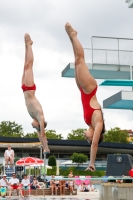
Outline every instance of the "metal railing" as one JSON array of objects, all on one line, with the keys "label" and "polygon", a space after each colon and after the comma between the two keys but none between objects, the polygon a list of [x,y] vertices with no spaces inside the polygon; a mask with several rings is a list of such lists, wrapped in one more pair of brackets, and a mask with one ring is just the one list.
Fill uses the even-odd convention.
[{"label": "metal railing", "polygon": [[131,1],[129,0],[125,0],[126,3],[129,3]]},{"label": "metal railing", "polygon": [[133,65],[133,39],[127,38],[106,37],[95,36],[92,36],[91,41],[91,48],[84,48],[85,54],[85,58],[86,62],[89,62],[93,64],[111,64],[120,66],[121,65]]}]

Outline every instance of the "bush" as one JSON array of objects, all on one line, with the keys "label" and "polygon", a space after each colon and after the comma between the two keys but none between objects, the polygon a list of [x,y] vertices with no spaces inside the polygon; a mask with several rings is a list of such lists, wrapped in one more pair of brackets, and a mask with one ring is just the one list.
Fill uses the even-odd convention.
[{"label": "bush", "polygon": [[71,159],[73,163],[77,163],[79,165],[87,162],[88,158],[89,157],[85,155],[80,153],[73,153],[71,157],[69,158]]},{"label": "bush", "polygon": [[56,157],[53,155],[51,155],[48,160],[48,165],[51,166],[56,166]]},{"label": "bush", "polygon": [[[93,176],[99,176],[97,177],[105,176],[105,172],[103,171],[97,170],[94,172],[89,171],[85,171],[82,169],[80,169],[76,167],[71,167],[67,168],[64,169],[60,168],[59,167],[60,175],[63,176],[68,176],[68,175],[70,172],[71,169],[73,172],[74,177],[76,175],[83,176],[81,175],[86,176],[90,176],[88,175]],[[52,167],[52,169],[48,169],[47,171],[47,175],[56,175],[56,167]]]}]

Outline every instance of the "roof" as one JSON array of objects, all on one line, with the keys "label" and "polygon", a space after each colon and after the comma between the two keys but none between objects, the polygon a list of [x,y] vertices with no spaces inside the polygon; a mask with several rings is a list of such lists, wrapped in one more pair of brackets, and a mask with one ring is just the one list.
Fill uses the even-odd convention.
[{"label": "roof", "polygon": [[[76,146],[85,147],[89,146],[90,148],[90,144],[85,140],[66,140],[52,139],[48,139],[48,144],[51,146]],[[6,143],[8,146],[8,143],[37,143],[39,144],[39,139],[37,138],[24,138],[8,137],[0,137],[0,143]],[[108,142],[102,142],[99,146],[99,147],[106,148],[124,149],[132,149],[133,151],[133,144],[118,143]]]}]

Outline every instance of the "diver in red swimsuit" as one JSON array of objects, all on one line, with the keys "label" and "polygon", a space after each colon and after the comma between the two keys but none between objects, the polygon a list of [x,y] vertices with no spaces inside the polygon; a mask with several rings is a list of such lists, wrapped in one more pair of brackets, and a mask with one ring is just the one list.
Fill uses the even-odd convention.
[{"label": "diver in red swimsuit", "polygon": [[84,56],[84,52],[82,46],[77,37],[77,31],[75,31],[69,23],[66,23],[65,28],[68,35],[72,44],[73,49],[75,58],[75,79],[78,87],[81,93],[81,98],[83,107],[84,115],[84,119],[86,123],[89,127],[89,129],[84,133],[87,140],[91,145],[90,158],[90,162],[88,168],[85,170],[88,170],[95,171],[95,167],[94,165],[96,157],[98,146],[98,145],[103,139],[103,133],[105,132],[105,128],[102,111],[101,112],[101,107],[97,100],[96,96],[97,86],[96,80],[91,75],[85,62]]},{"label": "diver in red swimsuit", "polygon": [[45,128],[47,125],[46,121],[45,120],[44,115],[41,104],[39,102],[35,96],[36,84],[35,86],[34,81],[33,68],[32,70],[33,64],[33,60],[34,60],[33,56],[32,47],[31,47],[33,43],[31,39],[29,34],[25,34],[25,61],[23,74],[22,79],[22,88],[24,95],[25,99],[25,103],[29,114],[33,120],[32,124],[33,128],[34,128],[37,130],[40,141],[42,144],[44,151],[44,153],[48,153],[50,152],[47,144],[47,140],[45,132]]}]

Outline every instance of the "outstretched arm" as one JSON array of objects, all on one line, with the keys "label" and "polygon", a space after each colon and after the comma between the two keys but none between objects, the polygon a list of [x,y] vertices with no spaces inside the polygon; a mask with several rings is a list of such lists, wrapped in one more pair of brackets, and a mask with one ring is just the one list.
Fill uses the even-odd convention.
[{"label": "outstretched arm", "polygon": [[44,119],[43,117],[40,121],[40,131],[38,131],[38,135],[41,142],[43,146],[44,152],[45,153],[49,153],[50,151],[48,147],[47,137],[46,136],[44,124]]},{"label": "outstretched arm", "polygon": [[94,165],[95,161],[98,148],[98,144],[102,129],[103,125],[100,121],[98,124],[97,122],[97,125],[95,129],[93,138],[91,146],[90,157],[90,163],[88,168],[86,169],[88,170],[95,171],[95,166]]}]

